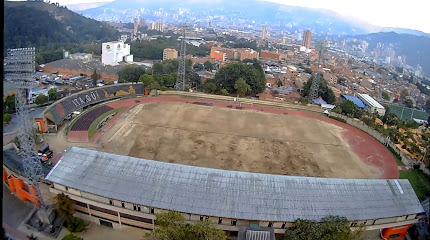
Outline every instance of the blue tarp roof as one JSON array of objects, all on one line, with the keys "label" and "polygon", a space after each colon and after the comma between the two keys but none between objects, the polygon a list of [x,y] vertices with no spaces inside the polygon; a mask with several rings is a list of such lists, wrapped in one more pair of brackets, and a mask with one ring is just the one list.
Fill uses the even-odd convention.
[{"label": "blue tarp roof", "polygon": [[315,99],[313,99],[313,101],[314,103],[319,105],[323,104],[327,104],[323,99],[317,98]]},{"label": "blue tarp roof", "polygon": [[365,108],[365,106],[363,102],[358,98],[353,96],[347,95],[343,95],[342,93],[341,98],[343,98],[347,100],[351,101],[356,105],[361,108]]}]

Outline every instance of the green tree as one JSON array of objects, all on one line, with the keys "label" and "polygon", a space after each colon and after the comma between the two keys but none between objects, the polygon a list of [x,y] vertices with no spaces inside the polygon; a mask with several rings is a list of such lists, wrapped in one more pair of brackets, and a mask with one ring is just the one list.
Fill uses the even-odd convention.
[{"label": "green tree", "polygon": [[12,115],[8,113],[4,113],[3,117],[3,121],[7,123],[9,123],[11,121]]},{"label": "green tree", "polygon": [[153,74],[162,74],[164,71],[163,64],[161,63],[154,63],[152,68],[153,70]]},{"label": "green tree", "polygon": [[312,239],[327,240],[359,240],[364,229],[361,225],[354,232],[350,227],[349,222],[346,217],[334,216],[329,216],[324,218],[323,218],[321,222],[309,221],[301,219],[297,219],[297,220],[292,228],[287,230],[281,240],[308,240]]},{"label": "green tree", "polygon": [[63,240],[84,240],[84,239],[75,235],[70,233],[70,234],[65,235],[62,239]]},{"label": "green tree", "polygon": [[409,108],[413,108],[414,106],[413,105],[413,101],[410,99],[406,99],[404,102],[405,106]]},{"label": "green tree", "polygon": [[39,105],[42,104],[46,103],[48,101],[48,97],[47,96],[43,94],[39,94],[37,97],[36,96],[35,103]]},{"label": "green tree", "polygon": [[228,91],[226,89],[222,89],[221,92],[222,95],[228,95]]},{"label": "green tree", "polygon": [[[320,80],[320,84],[318,94],[319,98],[320,97],[325,101],[330,104],[334,103],[336,99],[334,93],[330,87],[328,85],[326,80],[320,75],[318,75],[318,76]],[[302,96],[305,97],[309,95],[311,84],[312,86],[313,79],[313,75],[304,85],[303,91],[302,92]]]},{"label": "green tree", "polygon": [[9,97],[8,95],[4,101],[4,108],[5,112],[10,113],[14,113],[15,111],[15,95],[9,95]]},{"label": "green tree", "polygon": [[204,65],[200,63],[196,63],[195,65],[194,63],[193,69],[199,71],[204,70]]},{"label": "green tree", "polygon": [[57,88],[52,88],[48,90],[48,96],[49,100],[57,100],[59,95],[56,89]]},{"label": "green tree", "polygon": [[409,95],[409,94],[408,90],[404,88],[404,90],[403,88],[400,92],[399,101],[403,103],[407,100],[406,99]]},{"label": "green tree", "polygon": [[140,67],[135,67],[132,65],[128,65],[130,66],[127,66],[123,69],[119,71],[118,72],[118,76],[119,82],[136,82],[139,80],[140,76],[146,73],[144,68]]},{"label": "green tree", "polygon": [[215,78],[211,81],[207,81],[207,83],[211,82],[215,84],[217,93],[224,87],[228,92],[234,92],[235,90],[234,86],[239,78],[243,78],[248,85],[249,85],[251,89],[248,93],[254,95],[264,91],[266,82],[266,79],[262,67],[256,61],[252,65],[248,65],[240,62],[234,62],[236,63],[231,63],[226,66],[222,68],[216,73]]},{"label": "green tree", "polygon": [[209,61],[205,61],[204,64],[204,69],[207,70],[213,70],[214,66],[214,64],[208,60]]},{"label": "green tree", "polygon": [[251,92],[251,88],[246,82],[243,78],[239,78],[236,82],[234,86],[235,90],[237,91],[238,95],[242,97],[246,95],[244,94]]},{"label": "green tree", "polygon": [[224,240],[228,237],[225,234],[222,230],[216,228],[214,224],[207,220],[203,221],[197,221],[193,224],[188,224],[180,213],[173,211],[169,211],[165,213],[160,213],[156,214],[155,229],[151,232],[146,233],[144,238],[150,240],[177,240],[200,239]]},{"label": "green tree", "polygon": [[[209,80],[205,83],[204,88],[207,93],[216,93],[217,89],[217,88],[216,84],[212,81]],[[228,92],[228,91],[226,88],[225,90]]]},{"label": "green tree", "polygon": [[148,85],[147,89],[151,91],[152,90],[157,89],[155,90],[160,90],[161,88],[160,84],[156,81],[154,81],[154,82],[149,85]]},{"label": "green tree", "polygon": [[142,75],[141,75],[138,81],[143,83],[144,85],[144,87],[146,87],[155,82],[155,80],[153,76],[154,75],[144,74]]},{"label": "green tree", "polygon": [[71,219],[67,225],[67,229],[71,232],[81,232],[85,230],[86,225],[84,221],[82,219],[74,217],[74,218]]},{"label": "green tree", "polygon": [[55,198],[55,208],[57,212],[60,216],[65,218],[67,223],[72,219],[74,212],[74,201],[72,200],[66,195],[62,193],[60,194],[58,194]]},{"label": "green tree", "polygon": [[[424,109],[429,115],[430,113],[430,99],[428,100],[427,100],[425,104]],[[429,123],[430,125],[430,122]]]},{"label": "green tree", "polygon": [[91,76],[91,77],[93,81],[93,86],[95,87],[97,83],[97,79],[98,81],[101,77],[101,75],[96,72],[96,69],[94,69],[94,71],[92,75]]},{"label": "green tree", "polygon": [[382,94],[382,98],[385,100],[390,101],[390,98],[387,92],[385,91],[383,91]]}]

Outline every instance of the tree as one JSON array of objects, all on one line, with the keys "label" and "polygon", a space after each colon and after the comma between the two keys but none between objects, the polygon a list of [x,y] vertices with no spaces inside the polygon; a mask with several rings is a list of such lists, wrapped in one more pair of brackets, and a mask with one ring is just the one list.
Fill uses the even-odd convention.
[{"label": "tree", "polygon": [[160,84],[156,81],[147,86],[147,89],[151,91],[152,90],[157,89],[155,90],[160,90],[161,88]]},{"label": "tree", "polygon": [[58,99],[58,95],[59,95],[56,89],[57,88],[52,88],[48,90],[48,96],[49,100],[54,100]]},{"label": "tree", "polygon": [[228,95],[228,91],[226,89],[222,89],[221,92],[222,95]]},{"label": "tree", "polygon": [[[205,91],[209,93],[216,93],[217,89],[217,88],[216,84],[212,81],[208,80],[204,86]],[[228,91],[226,88],[225,90],[228,92]]]},{"label": "tree", "polygon": [[404,103],[406,99],[409,95],[409,93],[407,89],[402,89],[400,92],[399,101],[403,103]]},{"label": "tree", "polygon": [[84,239],[75,235],[70,233],[70,234],[65,235],[62,239],[63,240],[84,240]]},{"label": "tree", "polygon": [[138,81],[143,83],[144,85],[144,87],[146,87],[155,82],[154,76],[152,75],[146,74],[142,74],[144,75],[141,75]]},{"label": "tree", "polygon": [[413,105],[413,101],[410,99],[406,99],[404,102],[405,106],[409,108],[413,108],[414,106]]},{"label": "tree", "polygon": [[[426,101],[424,108],[427,113],[430,114],[430,99]],[[429,123],[430,125],[430,122]]]},{"label": "tree", "polygon": [[382,94],[382,98],[387,101],[390,101],[390,98],[387,92],[385,91],[383,91]]},{"label": "tree", "polygon": [[82,219],[74,217],[70,221],[67,225],[67,229],[71,232],[81,232],[85,230],[86,225],[85,223]]},{"label": "tree", "polygon": [[163,72],[163,64],[161,63],[154,63],[152,68],[153,70],[153,74],[162,74]]},{"label": "tree", "polygon": [[[333,90],[328,86],[327,81],[321,76],[323,75],[318,75],[318,76],[320,80],[320,85],[318,91],[318,96],[322,98],[325,101],[330,104],[334,103],[336,100]],[[304,97],[308,96],[310,92],[310,88],[312,84],[314,75],[304,84],[302,95]]]},{"label": "tree", "polygon": [[219,70],[216,74],[212,81],[207,81],[206,84],[210,83],[214,83],[216,87],[216,92],[218,92],[224,88],[229,92],[234,92],[235,90],[234,86],[239,78],[243,78],[248,85],[249,85],[251,89],[248,93],[254,95],[264,91],[266,82],[266,79],[262,67],[256,61],[252,65],[248,65],[240,62],[234,62],[236,63],[231,63],[224,67]]},{"label": "tree", "polygon": [[244,94],[251,92],[251,88],[246,82],[243,78],[239,78],[236,82],[234,86],[235,90],[237,90],[238,95],[242,97],[246,95]]},{"label": "tree", "polygon": [[364,229],[361,225],[353,232],[350,227],[349,222],[346,217],[334,216],[330,216],[323,218],[321,222],[308,221],[301,219],[297,219],[297,220],[292,228],[287,230],[281,240],[306,240],[311,239],[330,240],[334,239],[339,240],[359,240]]},{"label": "tree", "polygon": [[204,64],[204,69],[207,70],[213,70],[214,66],[214,64],[208,60],[209,61],[205,61]]},{"label": "tree", "polygon": [[8,113],[4,113],[3,117],[3,121],[7,123],[9,123],[11,121],[12,115]]},{"label": "tree", "polygon": [[193,69],[197,70],[198,71],[204,70],[204,65],[200,63],[196,63],[195,65],[194,63]]},{"label": "tree", "polygon": [[173,211],[169,211],[165,213],[160,213],[156,214],[155,229],[151,232],[146,233],[144,239],[155,240],[177,240],[200,239],[224,240],[228,237],[225,234],[222,230],[216,228],[213,223],[207,220],[203,221],[197,221],[192,224],[188,224],[180,213]]},{"label": "tree", "polygon": [[60,216],[65,218],[68,223],[71,220],[74,213],[74,201],[72,200],[66,195],[62,193],[60,194],[58,194],[55,198],[55,207],[57,212]]},{"label": "tree", "polygon": [[96,72],[96,69],[94,69],[94,71],[92,75],[91,76],[92,80],[93,78],[93,86],[96,86],[97,82],[97,80],[99,80],[101,76],[101,75]]},{"label": "tree", "polygon": [[4,101],[4,108],[5,112],[10,113],[14,113],[15,111],[15,95],[9,95],[9,97],[8,95]]},{"label": "tree", "polygon": [[146,73],[144,68],[140,67],[135,67],[132,65],[130,65],[119,71],[118,72],[118,76],[119,82],[137,82],[141,75],[142,75]]},{"label": "tree", "polygon": [[43,94],[39,94],[37,97],[36,96],[35,103],[39,105],[42,104],[46,103],[48,101],[48,97],[47,96]]}]

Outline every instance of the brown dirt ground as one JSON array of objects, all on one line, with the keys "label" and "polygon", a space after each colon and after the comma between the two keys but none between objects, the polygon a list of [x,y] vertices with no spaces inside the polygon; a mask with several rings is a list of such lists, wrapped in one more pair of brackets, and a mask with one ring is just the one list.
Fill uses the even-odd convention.
[{"label": "brown dirt ground", "polygon": [[127,113],[109,130],[100,139],[101,146],[99,150],[142,158],[198,166],[223,169],[264,173],[319,177],[356,178],[376,178],[381,174],[367,166],[351,151],[341,136],[342,128],[319,120],[294,116],[273,114],[232,109],[228,109],[181,103],[153,103],[137,105]]}]

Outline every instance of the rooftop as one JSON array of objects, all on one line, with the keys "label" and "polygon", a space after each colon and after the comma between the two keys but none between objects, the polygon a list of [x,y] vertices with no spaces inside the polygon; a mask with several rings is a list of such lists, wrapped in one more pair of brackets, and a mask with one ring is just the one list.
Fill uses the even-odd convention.
[{"label": "rooftop", "polygon": [[373,107],[377,108],[381,108],[384,109],[384,108],[381,104],[380,105],[377,101],[367,94],[363,94],[357,93],[357,96],[361,97],[362,99]]},{"label": "rooftop", "polygon": [[293,222],[298,218],[318,220],[328,215],[342,215],[351,220],[359,220],[376,219],[422,213],[424,211],[408,180],[396,180],[336,179],[286,176],[222,170],[176,164],[142,159],[74,147],[70,147],[46,177],[48,181],[104,197],[161,209],[169,209],[187,213],[228,218],[267,221]]}]

